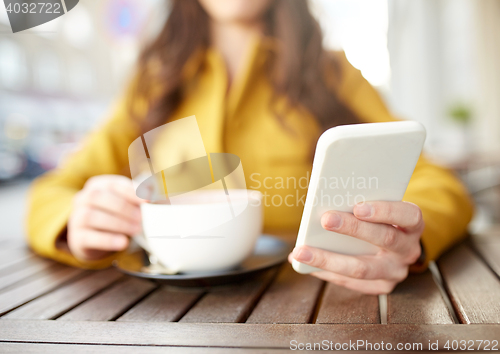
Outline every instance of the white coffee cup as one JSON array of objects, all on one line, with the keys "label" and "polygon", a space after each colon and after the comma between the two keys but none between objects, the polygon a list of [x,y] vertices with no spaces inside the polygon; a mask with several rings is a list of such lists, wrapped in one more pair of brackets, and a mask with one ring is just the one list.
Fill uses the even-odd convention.
[{"label": "white coffee cup", "polygon": [[261,204],[262,196],[260,192],[243,189],[226,191],[222,190],[208,190],[189,193],[185,196],[177,196],[174,204],[150,203],[141,204],[143,231],[143,240],[139,235],[139,244],[156,257],[169,273],[212,272],[234,268],[250,255],[258,238],[262,232],[262,208]]}]

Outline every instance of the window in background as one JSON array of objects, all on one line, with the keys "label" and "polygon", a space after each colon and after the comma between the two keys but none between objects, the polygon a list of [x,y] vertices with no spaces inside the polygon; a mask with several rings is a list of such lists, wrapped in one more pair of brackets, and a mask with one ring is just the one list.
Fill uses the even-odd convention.
[{"label": "window in background", "polygon": [[35,59],[34,69],[36,86],[42,91],[46,93],[55,93],[61,90],[62,86],[62,64],[57,54],[48,49],[44,49]]},{"label": "window in background", "polygon": [[0,39],[0,85],[6,89],[19,90],[25,87],[28,77],[27,72],[26,57],[22,47],[15,42],[9,39]]},{"label": "window in background", "polygon": [[84,49],[88,47],[94,35],[94,26],[91,15],[84,5],[85,4],[79,4],[74,9],[69,12],[63,17],[62,32],[66,41],[74,47]]},{"label": "window in background", "polygon": [[324,44],[326,48],[336,50],[344,50],[350,63],[361,71],[364,77],[373,85],[385,90],[389,89],[390,71],[389,53],[387,47],[388,9],[387,0],[310,0],[311,9],[320,23],[324,34]]},{"label": "window in background", "polygon": [[76,96],[86,96],[92,93],[93,88],[94,84],[94,73],[90,63],[82,57],[78,57],[71,61],[69,64],[68,72],[69,86],[70,91]]}]

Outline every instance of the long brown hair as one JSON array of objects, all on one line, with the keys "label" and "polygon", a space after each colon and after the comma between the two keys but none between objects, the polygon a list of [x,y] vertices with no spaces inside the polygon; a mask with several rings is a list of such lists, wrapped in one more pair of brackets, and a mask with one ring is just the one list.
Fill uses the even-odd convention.
[{"label": "long brown hair", "polygon": [[[278,50],[272,51],[266,64],[268,77],[274,89],[275,95],[273,102],[280,97],[286,97],[290,107],[305,109],[315,117],[324,129],[337,125],[355,123],[359,120],[347,106],[337,96],[336,89],[340,81],[341,69],[337,58],[323,49],[320,27],[309,11],[307,0],[274,0],[264,15],[265,35],[276,39]],[[171,12],[165,24],[157,37],[145,47],[138,61],[137,76],[133,94],[147,101],[148,112],[142,124],[143,130],[147,131],[166,122],[182,101],[184,84],[183,68],[198,50],[203,50],[209,46],[209,16],[196,0],[171,0]]]}]

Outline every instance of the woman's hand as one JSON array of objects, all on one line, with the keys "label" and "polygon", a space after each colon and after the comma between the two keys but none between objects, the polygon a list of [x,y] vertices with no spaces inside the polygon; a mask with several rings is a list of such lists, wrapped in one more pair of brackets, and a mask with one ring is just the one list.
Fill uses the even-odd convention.
[{"label": "woman's hand", "polygon": [[93,260],[102,258],[112,252],[126,249],[129,242],[128,236],[141,232],[141,214],[139,206],[142,200],[136,196],[131,180],[125,177],[116,175],[100,175],[89,179],[82,190],[73,199],[73,209],[68,224],[68,230],[67,237],[69,249],[75,257],[81,260]]},{"label": "woman's hand", "polygon": [[296,247],[289,257],[289,261],[295,259],[299,262],[325,270],[311,274],[316,277],[360,292],[371,294],[386,294],[391,292],[397,284],[406,278],[408,274],[409,266],[417,261],[421,253],[420,238],[424,228],[424,223],[420,208],[414,204],[406,202],[368,202],[356,205],[353,211],[354,215],[346,212],[328,211],[322,217],[321,221],[324,229],[351,236],[368,242],[379,247],[380,251],[374,255],[352,256],[339,254],[312,247],[304,246]]}]

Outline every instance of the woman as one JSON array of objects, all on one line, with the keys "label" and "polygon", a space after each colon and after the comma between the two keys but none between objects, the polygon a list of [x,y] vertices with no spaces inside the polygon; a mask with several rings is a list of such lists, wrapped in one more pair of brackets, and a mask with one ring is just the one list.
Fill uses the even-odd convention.
[{"label": "woman", "polygon": [[[259,189],[270,198],[265,204],[265,229],[297,231],[306,189],[273,181],[308,178],[315,144],[322,131],[334,125],[367,122],[378,122],[394,120],[376,92],[348,62],[342,53],[328,53],[323,48],[319,26],[309,12],[305,0],[173,0],[169,18],[157,38],[143,50],[133,83],[111,119],[88,139],[84,147],[60,168],[38,179],[32,188],[29,218],[29,240],[34,250],[43,255],[76,266],[91,268],[106,267],[128,245],[129,237],[141,230],[140,200],[135,196],[128,174],[127,147],[139,135],[168,121],[196,115],[207,152],[229,152],[241,157],[249,187]],[[421,269],[461,238],[472,215],[472,205],[462,184],[449,172],[420,158],[403,202],[373,202],[356,206],[353,214],[330,211],[323,216],[322,225],[326,229],[362,239],[381,247],[381,251],[375,256],[347,256],[305,246],[295,249],[289,257],[325,270],[313,276],[359,291],[374,294],[388,293],[406,277],[410,268]],[[297,195],[296,203],[273,203],[290,194]]]}]

